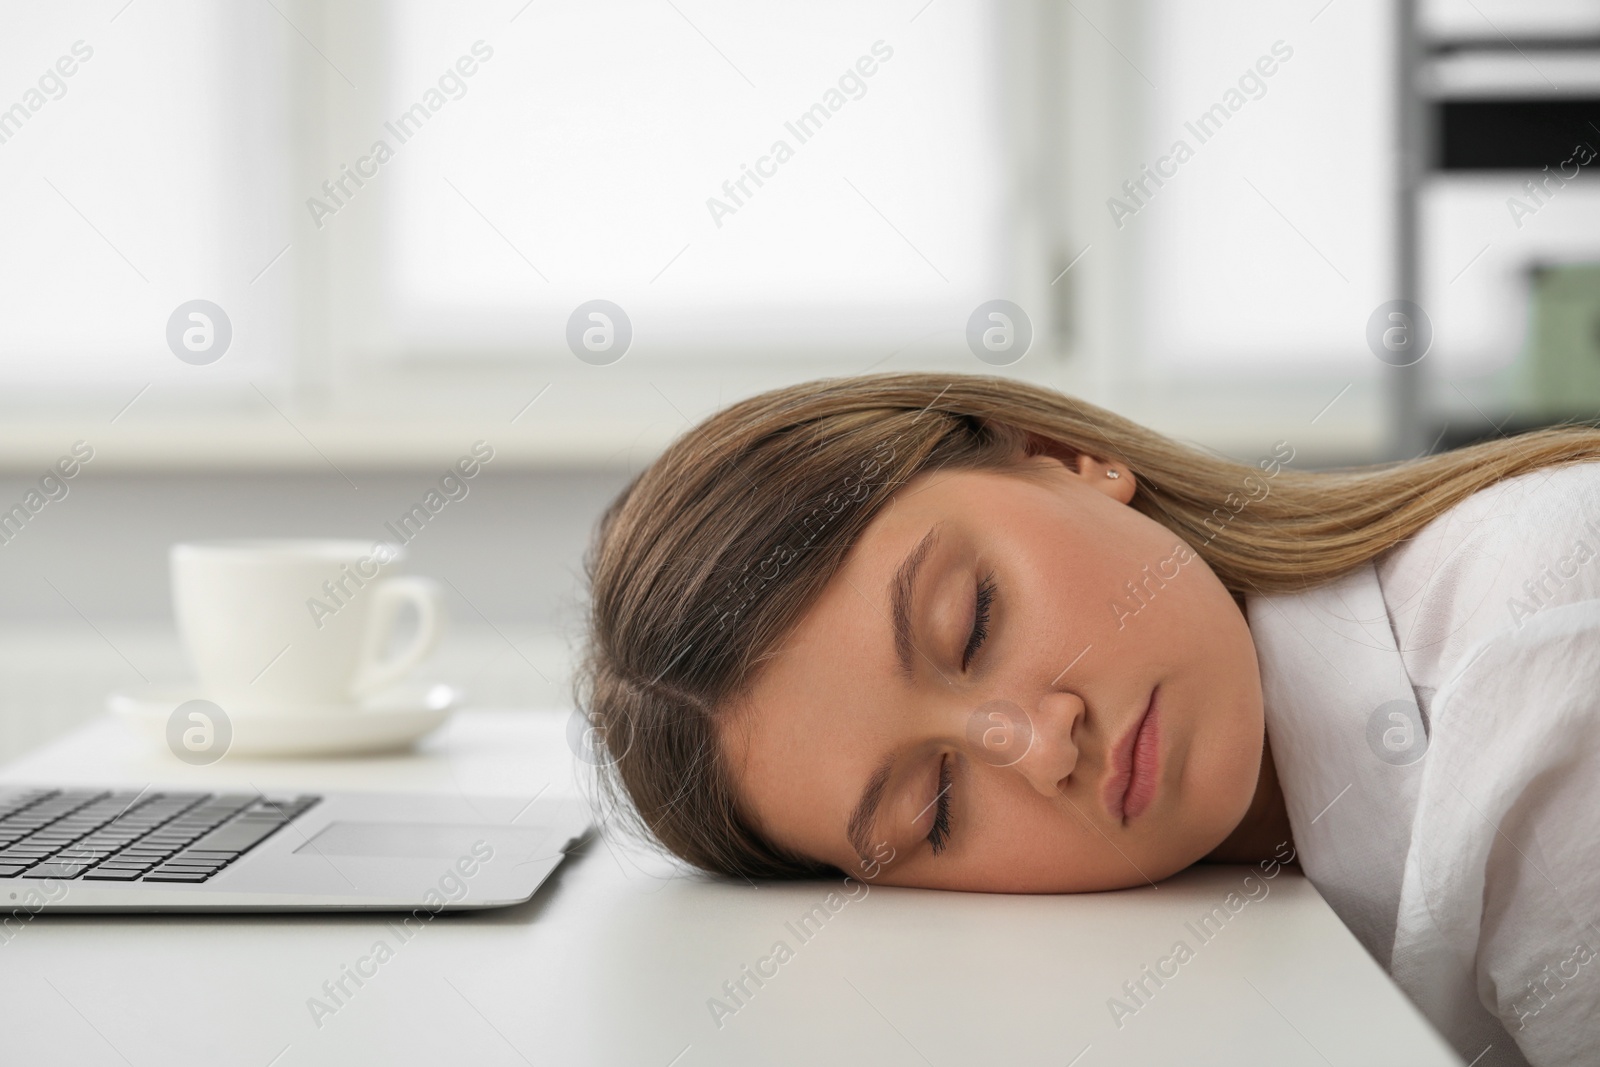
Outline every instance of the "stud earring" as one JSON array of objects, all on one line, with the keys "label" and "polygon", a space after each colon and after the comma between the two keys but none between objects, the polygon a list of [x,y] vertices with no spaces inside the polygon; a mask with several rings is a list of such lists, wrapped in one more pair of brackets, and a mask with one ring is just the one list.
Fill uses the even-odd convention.
[{"label": "stud earring", "polygon": [[1108,470],[1106,475],[1108,478],[1115,479],[1120,477],[1120,473],[1115,470]]}]

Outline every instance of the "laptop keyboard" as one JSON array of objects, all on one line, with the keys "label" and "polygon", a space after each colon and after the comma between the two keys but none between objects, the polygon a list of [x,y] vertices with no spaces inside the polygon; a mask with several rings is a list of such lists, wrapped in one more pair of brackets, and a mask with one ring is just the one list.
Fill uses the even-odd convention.
[{"label": "laptop keyboard", "polygon": [[0,793],[0,879],[39,878],[188,883],[204,882],[321,800],[312,795],[269,799],[259,794],[38,789]]}]

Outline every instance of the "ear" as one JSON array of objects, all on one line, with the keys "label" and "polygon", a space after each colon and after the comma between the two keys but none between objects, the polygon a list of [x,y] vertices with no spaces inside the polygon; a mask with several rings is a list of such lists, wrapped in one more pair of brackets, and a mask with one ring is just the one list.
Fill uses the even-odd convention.
[{"label": "ear", "polygon": [[1087,487],[1103,493],[1124,504],[1130,503],[1136,491],[1136,480],[1127,465],[1116,461],[1106,461],[1076,450],[1058,441],[1030,433],[1025,444],[1025,456],[1055,463],[1066,474],[1079,480]]}]

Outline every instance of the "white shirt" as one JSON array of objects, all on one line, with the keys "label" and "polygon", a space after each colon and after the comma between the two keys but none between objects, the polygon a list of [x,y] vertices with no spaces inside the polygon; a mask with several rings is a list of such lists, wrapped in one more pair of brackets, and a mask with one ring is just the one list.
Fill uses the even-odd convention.
[{"label": "white shirt", "polygon": [[1301,866],[1336,913],[1464,1059],[1478,1067],[1600,1065],[1600,462],[1520,475],[1479,492],[1438,517],[1411,539],[1336,582],[1299,594],[1246,598],[1247,615],[1261,663],[1267,730]]}]

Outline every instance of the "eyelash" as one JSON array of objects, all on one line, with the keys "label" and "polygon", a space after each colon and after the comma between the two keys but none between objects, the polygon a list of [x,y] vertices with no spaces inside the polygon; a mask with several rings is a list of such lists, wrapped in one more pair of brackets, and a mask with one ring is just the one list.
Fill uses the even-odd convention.
[{"label": "eyelash", "polygon": [[[988,635],[991,611],[996,593],[995,575],[991,572],[978,582],[972,630],[962,656],[962,669],[966,670],[971,660],[981,648]],[[934,854],[939,854],[947,847],[950,831],[950,791],[954,781],[947,756],[941,762],[935,816],[927,838]]]},{"label": "eyelash", "polygon": [[935,855],[943,851],[948,842],[950,827],[950,794],[952,779],[948,757],[941,760],[939,780],[939,794],[936,801],[936,811],[932,826],[926,839]]},{"label": "eyelash", "polygon": [[[989,610],[995,602],[995,578],[993,570],[978,582],[978,599],[973,606],[973,633],[966,640],[966,647],[962,652],[962,671],[968,665],[989,636]],[[950,762],[947,756],[939,762],[939,795],[933,815],[933,826],[928,832],[928,845],[932,846],[935,857],[950,843]]]},{"label": "eyelash", "polygon": [[962,657],[962,670],[966,669],[974,655],[979,651],[988,635],[990,620],[990,614],[996,591],[994,576],[992,571],[978,583],[972,630]]}]

